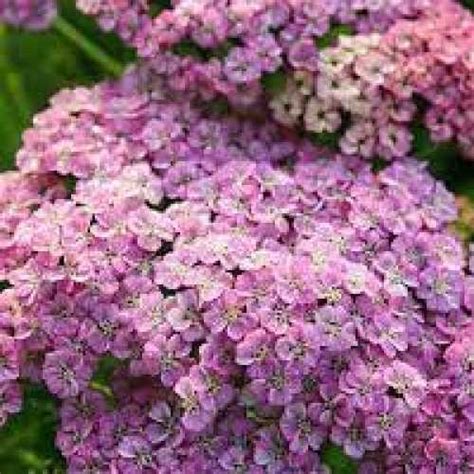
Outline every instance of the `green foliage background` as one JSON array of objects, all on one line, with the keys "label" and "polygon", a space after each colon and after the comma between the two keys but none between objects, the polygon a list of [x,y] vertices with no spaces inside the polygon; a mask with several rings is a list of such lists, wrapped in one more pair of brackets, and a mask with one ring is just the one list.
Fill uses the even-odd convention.
[{"label": "green foliage background", "polygon": [[[58,22],[52,29],[44,32],[31,32],[0,25],[0,169],[4,170],[12,167],[15,152],[19,145],[22,131],[31,124],[32,115],[46,106],[51,95],[65,87],[71,87],[96,83],[106,77],[110,71],[105,68],[84,49],[88,46],[80,45],[65,33]],[[73,0],[59,2],[61,19],[98,50],[102,51],[121,66],[133,61],[133,54],[123,46],[120,40],[113,35],[103,34],[96,26],[94,21],[78,13],[73,6]]]},{"label": "green foliage background", "polygon": [[[0,25],[0,171],[13,168],[15,152],[21,141],[22,131],[30,125],[34,114],[46,106],[51,95],[65,87],[93,84],[119,71],[134,59],[133,53],[124,47],[116,37],[100,32],[92,20],[81,15],[74,9],[72,0],[62,0],[60,4],[60,19],[50,31],[37,33],[26,32]],[[25,404],[23,412],[12,419],[0,432],[0,474],[49,474],[65,472],[64,462],[54,446],[57,417],[57,403],[41,386],[29,384],[24,386]],[[421,126],[416,131],[415,149],[418,157],[429,161],[432,172],[446,183],[451,190],[474,201],[474,165],[459,159],[456,147],[452,144],[435,147]],[[335,474],[349,474],[356,472],[356,467],[335,446],[328,446],[324,451],[323,459]],[[270,89],[278,86],[279,77],[268,77],[267,84]],[[474,9],[474,0],[464,0],[467,6]],[[317,139],[330,143],[332,137],[318,137]],[[98,390],[104,377],[99,374],[97,378]],[[472,237],[472,229],[468,229],[468,237]]]}]

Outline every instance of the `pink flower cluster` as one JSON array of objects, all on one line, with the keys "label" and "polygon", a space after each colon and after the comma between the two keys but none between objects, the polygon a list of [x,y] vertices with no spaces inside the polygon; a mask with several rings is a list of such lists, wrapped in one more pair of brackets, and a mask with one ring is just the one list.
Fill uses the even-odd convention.
[{"label": "pink flower cluster", "polygon": [[[41,379],[61,402],[61,426],[56,440],[72,473],[158,474],[191,473],[314,474],[328,472],[320,458],[320,451],[329,440],[361,463],[361,472],[458,473],[474,470],[474,344],[474,276],[468,276],[462,245],[446,229],[456,217],[454,197],[415,161],[402,159],[376,174],[359,157],[333,156],[300,141],[285,139],[274,126],[221,115],[218,111],[191,106],[184,95],[178,98],[143,70],[130,71],[120,82],[62,92],[53,99],[51,108],[37,116],[18,155],[19,171],[0,180],[1,277],[10,286],[0,295],[0,418],[19,410],[18,378]],[[112,356],[120,362],[108,390],[95,391],[94,375],[103,358]]]},{"label": "pink flower cluster", "polygon": [[320,54],[317,74],[310,74],[304,67],[296,69],[283,92],[276,95],[269,104],[277,120],[291,126],[298,126],[312,132],[342,132],[340,145],[343,153],[360,154],[369,158],[377,155],[389,158],[405,156],[411,149],[412,134],[411,127],[415,120],[422,120],[435,142],[457,140],[466,155],[474,158],[474,118],[471,112],[474,98],[474,16],[453,3],[441,2],[441,6],[415,21],[399,21],[383,35],[375,34],[340,37],[336,46],[325,49]]},{"label": "pink flower cluster", "polygon": [[[19,248],[11,245],[12,236],[19,224],[30,217],[32,210],[51,200],[66,196],[59,180],[51,175],[31,176],[23,175],[17,172],[0,173],[0,282],[7,280],[10,271],[27,255]],[[24,341],[31,335],[29,322],[24,318],[14,292],[9,289],[4,289],[3,283],[0,292],[0,425],[3,425],[9,415],[20,410],[21,406],[21,400],[20,389],[17,382],[20,375],[21,352]]]},{"label": "pink flower cluster", "polygon": [[[270,46],[281,62],[283,55],[295,56],[301,42],[326,35],[333,23],[350,25],[360,32],[383,31],[400,18],[414,18],[436,3],[432,0],[267,0],[173,0],[156,0],[157,8],[153,8],[148,0],[126,0],[119,2],[111,0],[76,0],[78,7],[87,14],[94,15],[105,29],[113,29],[125,40],[136,48],[141,56],[149,58],[158,55],[160,51],[185,39],[190,39],[202,48],[211,49],[218,48],[229,39],[242,44],[241,56],[253,57],[255,64],[265,59],[257,55]],[[252,54],[252,41],[255,50]]]},{"label": "pink flower cluster", "polygon": [[0,24],[5,23],[15,26],[19,26],[34,30],[41,30],[49,27],[56,15],[56,4],[55,0],[0,0]]},{"label": "pink flower cluster", "polygon": [[[114,3],[83,0],[78,3],[86,12],[98,15],[104,27],[116,29],[122,37],[136,47],[140,55],[151,60],[159,74],[167,74],[175,80],[176,72],[181,71],[176,87],[221,94],[238,107],[270,105],[271,114],[282,124],[315,133],[338,133],[344,153],[391,159],[405,156],[412,148],[412,126],[420,121],[427,127],[434,142],[456,140],[468,157],[474,156],[472,103],[474,95],[474,16],[453,0],[349,1],[270,0],[246,1],[184,0],[175,2],[154,18],[150,17],[143,2],[123,2],[119,8]],[[287,83],[269,97],[265,85],[274,74]]]}]

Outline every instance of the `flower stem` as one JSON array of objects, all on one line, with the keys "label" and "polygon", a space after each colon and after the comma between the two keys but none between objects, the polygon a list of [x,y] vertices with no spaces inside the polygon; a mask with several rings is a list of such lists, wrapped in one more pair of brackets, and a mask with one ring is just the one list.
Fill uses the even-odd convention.
[{"label": "flower stem", "polygon": [[21,122],[26,126],[30,118],[31,111],[31,107],[27,98],[21,76],[10,63],[9,57],[10,57],[6,41],[6,32],[4,26],[0,24],[0,76],[1,74],[0,85],[2,81],[6,91],[11,105],[15,108]]},{"label": "flower stem", "polygon": [[65,19],[58,16],[55,21],[54,25],[56,30],[80,49],[91,59],[97,63],[108,73],[116,77],[120,76],[123,70],[123,66],[112,58],[103,50],[89,39]]}]

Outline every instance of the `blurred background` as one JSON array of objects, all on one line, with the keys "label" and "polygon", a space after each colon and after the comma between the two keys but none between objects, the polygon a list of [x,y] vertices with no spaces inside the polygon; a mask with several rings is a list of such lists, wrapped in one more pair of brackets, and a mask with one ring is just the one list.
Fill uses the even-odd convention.
[{"label": "blurred background", "polygon": [[46,106],[51,95],[65,87],[92,84],[117,73],[117,69],[133,61],[134,57],[131,51],[124,48],[120,40],[113,35],[102,33],[91,19],[75,11],[73,0],[59,1],[59,18],[48,31],[32,32],[0,25],[0,166],[2,171],[13,166],[14,154],[19,145],[22,131],[31,124],[32,115]]},{"label": "blurred background", "polygon": [[[93,84],[106,78],[119,75],[125,66],[134,61],[134,55],[116,37],[99,31],[93,20],[85,17],[76,11],[72,0],[59,1],[59,16],[51,29],[45,32],[31,32],[0,25],[0,171],[11,169],[14,165],[15,153],[20,144],[23,130],[30,126],[35,113],[47,106],[50,96],[63,88]],[[56,402],[41,386],[24,385],[25,407],[22,413],[12,418],[0,432],[0,474],[63,473],[65,469],[61,458],[54,446],[54,441],[57,411]],[[433,173],[445,182],[449,189],[458,194],[462,217],[455,229],[467,240],[471,240],[474,234],[474,164],[459,159],[457,147],[453,144],[438,146],[431,143],[423,128],[416,129],[415,152],[420,159],[427,160]],[[354,465],[342,463],[340,454],[336,448],[331,448],[327,455],[327,463],[337,466],[333,472],[343,474],[355,471]],[[465,0],[465,4],[474,9],[474,0]]]}]

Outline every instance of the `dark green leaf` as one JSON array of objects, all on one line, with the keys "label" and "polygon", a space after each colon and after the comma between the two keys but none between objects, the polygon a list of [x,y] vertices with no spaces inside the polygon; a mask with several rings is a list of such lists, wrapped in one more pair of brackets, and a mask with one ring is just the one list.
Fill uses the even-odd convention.
[{"label": "dark green leaf", "polygon": [[355,462],[347,456],[344,453],[340,447],[330,444],[323,448],[321,456],[323,463],[331,469],[331,474],[357,474],[357,466]]},{"label": "dark green leaf", "polygon": [[110,405],[114,405],[115,401],[115,397],[111,389],[111,379],[116,370],[124,363],[111,355],[106,355],[100,359],[95,372],[92,378],[90,385],[92,389],[102,393],[110,404]]},{"label": "dark green leaf", "polygon": [[373,159],[372,164],[372,169],[374,172],[378,172],[383,170],[384,169],[388,166],[389,166],[389,162],[380,157],[377,157]]},{"label": "dark green leaf", "polygon": [[270,73],[265,74],[262,78],[262,85],[264,89],[269,95],[273,96],[277,95],[285,90],[286,86],[286,82],[287,80],[285,72],[282,70],[277,70],[276,72]]},{"label": "dark green leaf", "polygon": [[205,59],[208,55],[208,51],[200,47],[191,41],[186,40],[179,43],[172,48],[173,53],[179,56],[188,57],[192,57],[198,59]]},{"label": "dark green leaf", "polygon": [[149,13],[151,17],[155,17],[158,15],[163,11],[167,9],[170,9],[172,5],[170,0],[152,0],[149,5]]},{"label": "dark green leaf", "polygon": [[313,133],[309,134],[310,140],[317,145],[328,147],[333,149],[337,149],[340,137],[340,134],[335,132],[334,133],[325,132],[321,133]]},{"label": "dark green leaf", "polygon": [[340,36],[350,36],[354,34],[354,30],[351,26],[339,24],[336,24],[331,26],[328,32],[324,35],[316,39],[316,44],[319,49],[323,49],[336,45],[337,41]]},{"label": "dark green leaf", "polygon": [[29,384],[24,387],[24,406],[21,413],[12,417],[0,432],[0,473],[5,474],[26,474],[61,473],[65,472],[64,462],[54,443],[55,439],[58,419],[56,402],[43,387],[38,385]]},{"label": "dark green leaf", "polygon": [[414,136],[413,147],[415,156],[420,159],[428,162],[430,170],[434,176],[444,182],[451,191],[468,197],[474,200],[474,170],[472,162],[462,157],[457,145],[453,142],[439,143],[435,143],[431,140],[429,132],[426,128],[421,125],[416,125],[412,130]]}]

